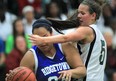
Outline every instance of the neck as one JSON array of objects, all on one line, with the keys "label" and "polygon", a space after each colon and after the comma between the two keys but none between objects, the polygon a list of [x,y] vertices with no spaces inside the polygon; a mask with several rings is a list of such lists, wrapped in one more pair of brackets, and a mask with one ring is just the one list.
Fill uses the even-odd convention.
[{"label": "neck", "polygon": [[96,22],[94,19],[91,24],[95,24]]}]

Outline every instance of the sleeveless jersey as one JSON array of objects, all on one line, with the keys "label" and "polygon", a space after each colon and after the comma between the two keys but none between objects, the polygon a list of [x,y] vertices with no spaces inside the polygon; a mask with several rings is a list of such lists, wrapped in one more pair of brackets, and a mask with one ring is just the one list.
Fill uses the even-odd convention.
[{"label": "sleeveless jersey", "polygon": [[83,80],[81,79],[77,81],[103,81],[104,75],[104,71],[106,63],[107,49],[106,41],[105,40],[101,32],[97,28],[95,24],[93,24],[89,26],[93,29],[93,30],[95,34],[95,38],[92,43],[82,44],[81,43],[77,44],[77,46],[81,55],[81,57],[87,69],[87,74],[86,76]]},{"label": "sleeveless jersey", "polygon": [[59,71],[66,70],[70,69],[70,68],[67,62],[66,63],[66,59],[64,55],[60,49],[58,44],[54,44],[56,51],[56,53],[53,59],[47,57],[41,52],[43,51],[39,51],[41,50],[36,46],[33,46],[30,50],[33,52],[35,61],[35,70],[37,81],[58,81],[59,74],[58,73]]}]

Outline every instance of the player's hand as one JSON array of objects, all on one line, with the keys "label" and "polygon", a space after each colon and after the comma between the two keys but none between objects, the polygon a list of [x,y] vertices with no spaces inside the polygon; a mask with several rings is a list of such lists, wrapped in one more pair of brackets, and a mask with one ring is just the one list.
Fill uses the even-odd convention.
[{"label": "player's hand", "polygon": [[5,81],[7,81],[8,78],[6,78],[10,76],[9,75],[13,73],[13,70],[9,70],[9,74],[8,72],[6,75]]},{"label": "player's hand", "polygon": [[70,70],[65,70],[67,71],[63,71],[57,72],[60,74],[59,79],[61,79],[61,81],[71,81],[71,78],[72,74]]},{"label": "player's hand", "polygon": [[43,42],[42,38],[40,36],[36,35],[29,35],[29,40],[31,41],[32,45],[41,45]]}]

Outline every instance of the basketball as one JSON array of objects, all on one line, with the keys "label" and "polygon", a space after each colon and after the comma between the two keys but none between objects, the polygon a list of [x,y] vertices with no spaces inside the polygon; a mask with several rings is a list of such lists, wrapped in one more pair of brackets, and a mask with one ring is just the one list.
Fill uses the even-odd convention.
[{"label": "basketball", "polygon": [[26,67],[18,67],[16,68],[10,73],[9,74],[7,77],[7,81],[36,81],[35,75],[32,70]]}]

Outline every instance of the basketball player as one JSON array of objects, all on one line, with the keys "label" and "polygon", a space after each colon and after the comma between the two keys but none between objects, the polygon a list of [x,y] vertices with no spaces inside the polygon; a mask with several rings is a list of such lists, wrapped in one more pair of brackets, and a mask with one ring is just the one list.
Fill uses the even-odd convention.
[{"label": "basketball player", "polygon": [[[34,45],[35,44],[38,45],[44,43],[60,43],[70,41],[75,41],[77,42],[77,46],[80,50],[79,51],[81,55],[81,59],[82,58],[87,69],[87,76],[82,80],[80,81],[103,81],[104,75],[104,70],[106,63],[107,50],[106,47],[107,46],[103,36],[101,32],[98,29],[95,23],[97,22],[95,21],[99,18],[100,14],[100,7],[97,3],[92,0],[85,0],[79,5],[77,15],[78,20],[79,18],[80,26],[75,28],[75,31],[68,33],[64,35],[63,34],[59,35],[52,36],[48,37],[42,37],[35,35],[30,35],[30,39]],[[57,28],[57,26],[56,25],[56,29],[59,29],[61,28]],[[64,21],[62,22],[65,24]],[[67,27],[65,26],[65,27],[63,29]],[[74,28],[73,26],[72,28]]]},{"label": "basketball player", "polygon": [[[77,50],[71,43],[66,43],[60,44],[54,43],[56,44],[50,43],[49,44],[45,43],[47,44],[42,44],[37,46],[33,46],[25,55],[22,60],[20,64],[20,66],[25,66],[29,68],[34,71],[36,75],[37,81],[57,81],[61,79],[63,80],[61,81],[74,81],[70,79],[73,78],[77,78],[77,79],[85,76],[86,72],[86,71],[85,67]],[[51,26],[52,26],[51,22],[48,21],[43,19],[38,19],[38,20],[34,22],[32,26],[33,26],[32,32],[34,35],[38,35],[42,37],[45,37],[52,36],[52,30]]]}]

